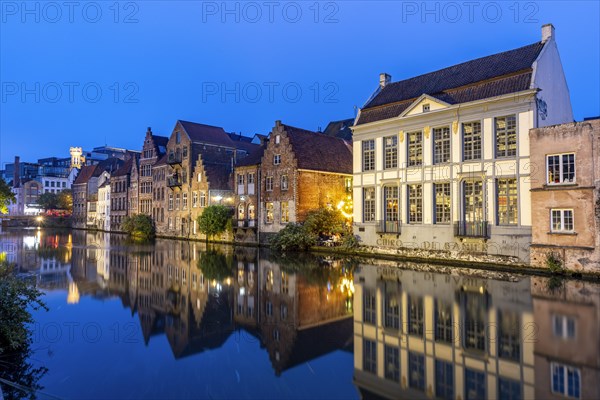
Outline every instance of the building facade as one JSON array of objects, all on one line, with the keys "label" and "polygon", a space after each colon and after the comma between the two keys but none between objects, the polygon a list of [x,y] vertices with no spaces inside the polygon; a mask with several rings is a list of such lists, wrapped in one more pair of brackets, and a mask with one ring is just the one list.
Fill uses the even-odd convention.
[{"label": "building facade", "polygon": [[542,41],[513,50],[477,59],[413,78],[393,83],[387,74],[380,75],[380,86],[360,111],[353,128],[354,160],[354,232],[364,244],[407,255],[418,253],[424,256],[444,253],[449,257],[478,257],[499,256],[503,261],[528,262],[532,223],[530,187],[532,175],[528,129],[572,121],[571,103],[555,40],[554,27],[546,24],[542,29]]},{"label": "building facade", "polygon": [[234,174],[235,207],[233,219],[234,240],[237,242],[243,242],[258,243],[258,224],[260,205],[261,161],[266,145],[266,140],[263,144],[244,158],[239,160],[236,164]]},{"label": "building facade", "polygon": [[531,184],[531,202],[533,225],[531,252],[531,264],[545,268],[548,257],[552,254],[560,260],[566,268],[577,271],[600,272],[600,118],[586,121],[534,129],[530,130],[531,165],[533,166]]},{"label": "building facade", "polygon": [[122,166],[111,175],[110,183],[111,183],[111,207],[110,215],[111,223],[110,223],[112,231],[120,231],[123,219],[128,216],[129,196],[129,191],[131,175],[131,171],[135,160],[131,156]]},{"label": "building facade", "polygon": [[260,241],[265,242],[291,222],[299,223],[304,221],[310,211],[325,207],[334,208],[351,196],[352,180],[352,152],[350,144],[341,139],[286,125],[277,120],[263,154],[260,170],[260,195],[261,201],[260,208],[259,231]]},{"label": "building facade", "polygon": [[153,208],[154,210],[153,202],[155,199],[155,192],[153,189],[153,167],[165,152],[168,139],[167,137],[154,135],[150,127],[148,129],[145,136],[139,163],[139,202],[138,211],[139,213],[154,217]]},{"label": "building facade", "polygon": [[96,225],[97,229],[108,231],[110,231],[110,210],[111,206],[110,199],[110,192],[111,188],[110,181],[110,173],[104,171],[101,176],[99,180],[98,195],[98,200],[96,214],[96,218],[97,220]]}]

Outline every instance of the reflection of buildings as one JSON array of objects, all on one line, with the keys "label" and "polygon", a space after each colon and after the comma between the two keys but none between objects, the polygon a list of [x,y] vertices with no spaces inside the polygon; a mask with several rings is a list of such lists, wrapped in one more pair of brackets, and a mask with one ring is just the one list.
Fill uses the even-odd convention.
[{"label": "reflection of buildings", "polygon": [[429,398],[434,397],[454,399],[513,398],[534,398],[534,339],[535,329],[529,290],[529,278],[516,283],[385,268],[365,267],[355,275],[355,316],[354,320],[355,382],[363,397],[380,396],[386,398]]},{"label": "reflection of buildings", "polygon": [[600,335],[600,288],[596,285],[584,282],[566,281],[558,288],[553,291],[548,289],[548,281],[543,278],[532,278],[532,291],[535,320],[538,336],[535,345],[535,360],[536,398],[546,399],[573,398],[600,399],[600,343],[598,339]]}]

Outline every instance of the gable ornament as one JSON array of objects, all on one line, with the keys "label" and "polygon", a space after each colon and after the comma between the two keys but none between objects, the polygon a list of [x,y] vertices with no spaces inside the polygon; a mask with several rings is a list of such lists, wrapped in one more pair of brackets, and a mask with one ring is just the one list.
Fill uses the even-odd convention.
[{"label": "gable ornament", "polygon": [[452,122],[452,129],[454,135],[455,133],[455,136],[458,132],[458,121],[456,120]]},{"label": "gable ornament", "polygon": [[425,126],[424,129],[424,133],[425,139],[429,139],[430,133],[430,126]]}]

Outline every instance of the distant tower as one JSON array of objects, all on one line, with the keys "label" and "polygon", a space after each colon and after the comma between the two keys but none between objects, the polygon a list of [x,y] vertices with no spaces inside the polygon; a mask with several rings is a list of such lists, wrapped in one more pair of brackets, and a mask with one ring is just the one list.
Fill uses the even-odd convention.
[{"label": "distant tower", "polygon": [[85,157],[83,157],[83,152],[81,147],[70,147],[71,163],[71,168],[74,168],[81,169],[82,165],[82,163],[85,163]]}]

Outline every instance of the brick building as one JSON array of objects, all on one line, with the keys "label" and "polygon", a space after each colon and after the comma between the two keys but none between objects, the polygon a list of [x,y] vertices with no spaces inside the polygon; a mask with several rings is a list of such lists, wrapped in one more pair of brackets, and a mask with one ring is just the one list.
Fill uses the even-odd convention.
[{"label": "brick building", "polygon": [[146,215],[153,216],[153,201],[155,197],[153,186],[153,167],[166,152],[168,138],[166,137],[153,134],[150,126],[146,133],[139,162],[139,183],[138,212]]},{"label": "brick building", "polygon": [[311,210],[327,207],[335,207],[343,201],[347,201],[352,189],[352,154],[351,145],[342,139],[286,125],[277,120],[263,154],[260,172],[261,182],[261,201],[259,225],[260,242],[266,242],[270,236],[278,232],[289,222],[303,222]]},{"label": "brick building", "polygon": [[236,163],[234,176],[235,206],[233,221],[234,236],[235,242],[247,242],[258,243],[258,238],[257,232],[258,226],[258,211],[260,207],[260,180],[261,160],[263,156],[267,141],[263,139],[263,144],[252,152],[246,157],[240,160]]},{"label": "brick building", "polygon": [[531,261],[533,265],[544,267],[548,253],[552,253],[561,259],[568,269],[589,272],[600,272],[600,118],[581,122],[558,125],[531,130],[529,136],[531,152],[532,177],[531,182],[531,203],[533,226],[532,230]]},{"label": "brick building", "polygon": [[169,170],[169,166],[167,163],[167,155],[163,154],[153,166],[152,169],[152,189],[153,193],[152,198],[152,217],[154,221],[157,233],[166,231],[165,209],[167,208],[166,199],[170,191],[166,184],[166,178]]},{"label": "brick building", "polygon": [[129,190],[130,185],[131,171],[135,162],[134,157],[129,157],[121,167],[111,175],[110,181],[111,183],[111,211],[110,209],[111,230],[116,231],[120,231],[121,223],[126,216],[128,216]]}]

